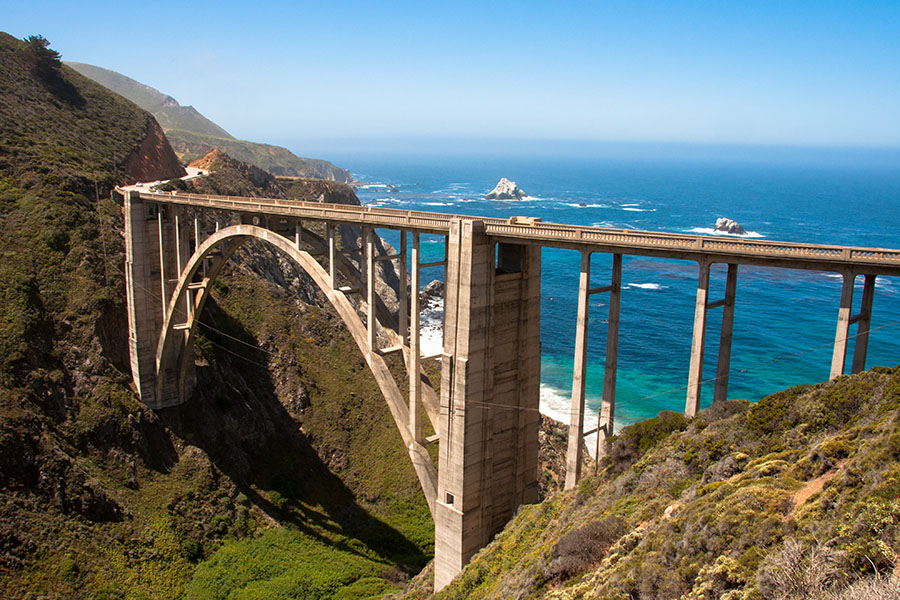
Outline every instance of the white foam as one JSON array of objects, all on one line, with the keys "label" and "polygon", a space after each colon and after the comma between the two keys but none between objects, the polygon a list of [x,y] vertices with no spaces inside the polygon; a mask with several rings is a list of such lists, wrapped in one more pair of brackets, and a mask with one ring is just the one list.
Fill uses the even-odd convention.
[{"label": "white foam", "polygon": [[[568,425],[570,422],[571,398],[560,391],[541,383],[540,388],[540,412],[546,416]],[[597,412],[586,407],[584,418],[584,430],[596,429],[598,422]],[[596,433],[585,437],[585,442],[591,455],[595,456],[596,442]]]},{"label": "white foam", "polygon": [[[875,288],[892,292],[896,291],[896,288],[893,282],[889,279],[885,277],[880,277],[876,279]],[[822,276],[829,279],[839,280],[843,279],[843,274],[826,272],[821,274]],[[863,277],[857,277],[854,283],[856,288],[862,288],[865,282]]]},{"label": "white foam", "polygon": [[638,207],[641,205],[638,203],[628,203],[626,204],[622,204],[619,206],[624,207]]},{"label": "white foam", "polygon": [[654,208],[646,209],[642,208],[628,207],[623,205],[622,209],[623,211],[640,212],[654,212],[657,210]]},{"label": "white foam", "polygon": [[720,231],[713,228],[696,227],[685,230],[686,232],[707,235],[748,238],[763,238],[765,236],[757,232],[747,231],[743,234],[736,234]]},{"label": "white foam", "polygon": [[443,316],[443,298],[434,298],[429,300],[422,313],[420,319],[420,355],[430,356],[441,353],[443,348],[443,334],[442,330]]},{"label": "white foam", "polygon": [[432,206],[451,206],[454,204],[451,202],[426,202],[425,205]]},{"label": "white foam", "polygon": [[578,208],[609,208],[609,205],[605,204],[594,204],[572,203],[563,203],[567,206]]},{"label": "white foam", "polygon": [[629,283],[624,286],[627,289],[636,288],[640,289],[655,290],[667,289],[667,286],[663,286],[657,283]]}]

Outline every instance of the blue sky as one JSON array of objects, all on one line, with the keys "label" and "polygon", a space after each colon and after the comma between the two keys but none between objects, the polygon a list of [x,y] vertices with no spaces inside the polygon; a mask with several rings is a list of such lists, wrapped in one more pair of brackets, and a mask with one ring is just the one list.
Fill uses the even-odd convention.
[{"label": "blue sky", "polygon": [[0,0],[0,28],[17,37],[40,33],[67,59],[117,70],[193,106],[238,137],[257,140],[371,138],[497,138],[900,147],[900,2],[524,2],[216,2],[59,2]]}]

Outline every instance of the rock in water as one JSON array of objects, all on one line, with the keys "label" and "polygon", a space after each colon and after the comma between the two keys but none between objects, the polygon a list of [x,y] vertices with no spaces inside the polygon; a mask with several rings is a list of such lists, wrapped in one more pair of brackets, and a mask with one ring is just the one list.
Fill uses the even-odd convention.
[{"label": "rock in water", "polygon": [[444,283],[439,280],[434,280],[427,284],[423,290],[422,295],[423,298],[439,298],[443,297],[444,291]]},{"label": "rock in water", "polygon": [[725,217],[721,217],[716,220],[715,230],[731,234],[737,234],[741,235],[746,233],[741,225],[733,220]]},{"label": "rock in water", "polygon": [[517,200],[526,197],[525,192],[518,187],[516,183],[505,178],[501,178],[496,187],[484,197],[487,199],[508,200],[516,199]]}]

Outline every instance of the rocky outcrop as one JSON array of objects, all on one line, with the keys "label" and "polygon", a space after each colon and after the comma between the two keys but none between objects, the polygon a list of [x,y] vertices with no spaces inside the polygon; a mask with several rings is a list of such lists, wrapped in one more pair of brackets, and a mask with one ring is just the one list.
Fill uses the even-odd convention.
[{"label": "rocky outcrop", "polygon": [[725,217],[721,217],[716,220],[715,230],[720,232],[739,235],[745,234],[745,230],[740,224],[733,220]]},{"label": "rocky outcrop", "polygon": [[185,171],[171,147],[162,129],[153,117],[148,117],[146,132],[144,137],[139,146],[135,148],[125,161],[125,169],[128,180],[133,181],[145,181],[166,180],[180,177],[185,175]]},{"label": "rocky outcrop", "polygon": [[518,187],[516,183],[505,178],[501,178],[496,187],[484,197],[487,199],[506,200],[516,200],[524,198],[527,196],[525,192]]},{"label": "rocky outcrop", "polygon": [[427,284],[421,293],[421,297],[424,302],[429,302],[434,299],[443,298],[444,292],[444,283],[439,280],[434,280]]}]

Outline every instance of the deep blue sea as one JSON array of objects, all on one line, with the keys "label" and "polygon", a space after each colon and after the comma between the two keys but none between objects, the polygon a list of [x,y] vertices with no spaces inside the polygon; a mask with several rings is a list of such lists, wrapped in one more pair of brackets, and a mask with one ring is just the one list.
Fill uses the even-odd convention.
[{"label": "deep blue sea", "polygon": [[[362,203],[387,207],[495,217],[526,215],[553,222],[660,231],[711,234],[716,218],[724,215],[741,223],[750,238],[893,248],[900,247],[900,167],[888,161],[869,166],[864,160],[845,164],[834,160],[765,160],[765,156],[724,159],[713,151],[692,159],[595,156],[506,156],[496,153],[406,154],[373,151],[331,157],[364,184],[357,190]],[[738,280],[729,397],[755,400],[789,386],[828,379],[841,285],[838,274],[741,266]],[[617,427],[653,416],[661,410],[684,410],[698,270],[697,263],[625,256],[624,260],[616,415]],[[542,410],[567,421],[571,385],[580,255],[573,251],[544,249],[542,264]],[[867,365],[900,365],[900,279],[879,276],[876,289]],[[607,314],[606,295],[598,294],[591,300],[587,401],[596,414],[602,391]],[[708,318],[704,378],[714,377],[721,312],[712,310]],[[503,176],[515,181],[529,196],[521,201],[487,201],[482,198]],[[610,274],[611,255],[595,254],[592,265],[592,286],[607,285]],[[711,274],[710,302],[723,297],[725,267],[717,264]],[[423,238],[423,260],[439,260],[443,253],[442,238]],[[423,273],[424,282],[443,277],[442,268]],[[702,404],[711,403],[713,382],[704,385]],[[863,277],[858,277],[853,314],[861,301]],[[393,244],[397,239],[383,230],[380,234]],[[847,362],[848,372],[853,348],[851,340]]]}]

